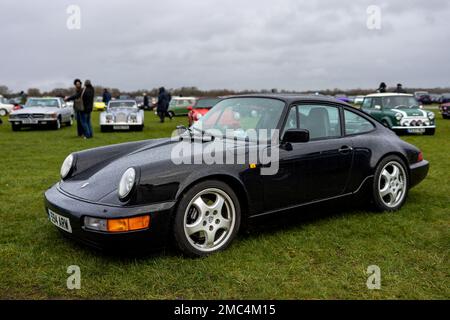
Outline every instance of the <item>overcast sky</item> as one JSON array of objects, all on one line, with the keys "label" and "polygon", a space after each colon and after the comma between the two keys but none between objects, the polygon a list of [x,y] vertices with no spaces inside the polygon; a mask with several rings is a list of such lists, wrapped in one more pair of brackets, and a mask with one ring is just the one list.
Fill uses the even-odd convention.
[{"label": "overcast sky", "polygon": [[[130,0],[124,1],[38,0],[0,0],[1,21],[0,83],[14,90],[25,90],[30,87],[37,87],[42,90],[71,86],[74,78],[90,79],[95,84],[129,90],[157,87],[163,85],[169,88],[196,86],[203,89],[223,88],[234,89],[251,89],[274,88],[296,90],[335,88],[376,88],[381,80],[393,85],[400,81],[405,87],[420,86],[425,87],[450,86],[450,6],[447,0],[377,0],[317,1],[283,0],[177,0],[155,1]],[[381,7],[381,29],[370,30],[367,26],[368,15],[366,11],[371,4]],[[69,5],[78,5],[81,10],[81,29],[69,30],[66,25],[70,15],[66,12]]]}]

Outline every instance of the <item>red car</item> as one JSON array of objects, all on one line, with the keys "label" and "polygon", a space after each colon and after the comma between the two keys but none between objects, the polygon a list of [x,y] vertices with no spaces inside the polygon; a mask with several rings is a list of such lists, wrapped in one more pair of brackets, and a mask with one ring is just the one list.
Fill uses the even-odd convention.
[{"label": "red car", "polygon": [[222,99],[216,98],[199,98],[192,107],[188,107],[189,112],[188,114],[189,122],[189,126],[190,126],[200,119],[203,116],[216,104]]}]

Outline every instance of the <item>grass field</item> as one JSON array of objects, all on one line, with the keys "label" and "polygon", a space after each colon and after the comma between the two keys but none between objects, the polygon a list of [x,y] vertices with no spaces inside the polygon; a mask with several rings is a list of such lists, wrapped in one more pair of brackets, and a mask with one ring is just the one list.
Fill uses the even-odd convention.
[{"label": "grass field", "polygon": [[[259,221],[246,232],[241,234],[227,251],[204,259],[187,259],[170,249],[141,257],[123,257],[107,256],[64,239],[48,221],[43,205],[43,192],[59,179],[59,168],[65,157],[73,151],[120,142],[169,136],[177,124],[187,124],[186,118],[178,118],[161,126],[152,113],[146,112],[146,129],[140,133],[99,133],[98,115],[94,114],[95,139],[89,140],[77,139],[75,126],[57,131],[34,131],[12,132],[6,117],[0,131],[0,298],[9,299],[283,299],[450,299],[449,251],[450,247],[450,120],[445,121],[438,115],[438,128],[435,136],[408,136],[403,138],[421,148],[431,165],[429,176],[423,183],[410,191],[407,203],[398,213],[379,214],[368,211],[366,207],[344,206],[311,209],[306,213],[300,211]],[[67,268],[70,264],[81,267],[81,290],[68,290],[66,286]],[[381,269],[381,290],[368,290],[366,269],[370,265],[378,265]]]}]

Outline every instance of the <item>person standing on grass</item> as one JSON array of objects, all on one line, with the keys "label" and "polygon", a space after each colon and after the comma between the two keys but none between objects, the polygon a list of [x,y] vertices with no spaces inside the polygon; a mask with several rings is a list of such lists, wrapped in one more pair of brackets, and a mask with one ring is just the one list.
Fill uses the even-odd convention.
[{"label": "person standing on grass", "polygon": [[102,99],[106,106],[108,106],[109,103],[112,97],[108,90],[105,87],[103,94],[103,99]]},{"label": "person standing on grass", "polygon": [[144,96],[143,101],[143,106],[144,110],[145,110],[149,109],[150,105],[149,104],[149,98],[145,92],[144,91],[143,98]]},{"label": "person standing on grass", "polygon": [[81,98],[82,92],[83,92],[82,83],[80,79],[75,79],[74,82],[75,90],[76,90],[75,94],[69,97],[65,97],[64,101],[72,101],[74,102],[73,107],[74,110],[77,123],[77,131],[78,137],[85,137],[84,131],[83,130],[81,113],[82,113],[84,109],[83,102]]},{"label": "person standing on grass", "polygon": [[91,121],[91,115],[93,108],[95,94],[95,90],[90,81],[91,80],[85,80],[85,87],[81,96],[83,101],[84,109],[82,113],[82,120],[83,130],[85,134],[85,138],[88,139],[93,138],[93,131]]},{"label": "person standing on grass", "polygon": [[160,87],[159,90],[157,106],[157,113],[160,118],[160,122],[163,123],[168,112],[169,102],[169,96],[167,92],[164,87]]}]

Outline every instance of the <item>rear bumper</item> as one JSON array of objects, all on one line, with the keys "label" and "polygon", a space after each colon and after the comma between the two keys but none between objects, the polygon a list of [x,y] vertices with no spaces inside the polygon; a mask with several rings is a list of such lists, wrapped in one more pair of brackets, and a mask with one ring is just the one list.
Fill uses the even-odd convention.
[{"label": "rear bumper", "polygon": [[429,169],[429,162],[425,160],[424,160],[410,166],[410,186],[411,188],[415,186],[425,179],[428,173]]},{"label": "rear bumper", "polygon": [[[72,197],[64,193],[56,185],[45,192],[45,205],[47,216],[49,209],[58,214],[69,219],[72,231],[72,233],[70,233],[58,228],[65,236],[79,242],[95,248],[110,251],[117,253],[132,253],[146,251],[164,246],[167,241],[170,229],[170,218],[175,202],[169,202],[137,207],[116,207],[82,201]],[[150,227],[144,230],[118,233],[111,233],[89,230],[84,227],[84,216],[103,218],[124,218],[142,215],[144,214],[150,214]]]}]

